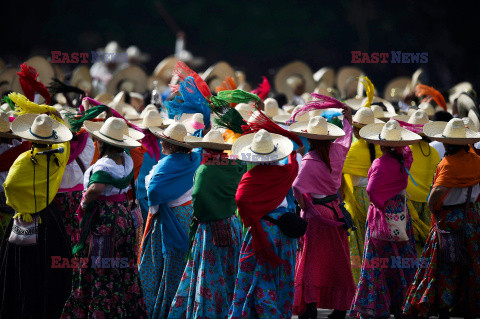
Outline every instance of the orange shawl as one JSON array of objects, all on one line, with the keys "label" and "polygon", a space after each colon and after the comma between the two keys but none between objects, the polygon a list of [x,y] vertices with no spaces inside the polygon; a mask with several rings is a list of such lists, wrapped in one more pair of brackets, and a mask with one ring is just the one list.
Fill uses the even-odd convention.
[{"label": "orange shawl", "polygon": [[462,150],[453,155],[444,157],[437,167],[433,187],[442,186],[452,188],[464,188],[475,185],[480,183],[480,157],[470,149],[469,153]]}]

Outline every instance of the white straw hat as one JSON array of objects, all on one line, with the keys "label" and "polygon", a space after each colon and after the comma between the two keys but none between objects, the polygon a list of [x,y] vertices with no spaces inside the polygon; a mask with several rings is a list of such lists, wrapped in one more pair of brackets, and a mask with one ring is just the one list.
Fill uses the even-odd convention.
[{"label": "white straw hat", "polygon": [[186,128],[188,133],[192,134],[199,129],[201,129],[205,128],[204,119],[204,117],[202,113],[196,113],[192,114],[183,114],[183,115],[180,120],[185,126]]},{"label": "white straw hat", "polygon": [[159,114],[159,109],[154,105],[152,104],[147,105],[143,110],[142,110],[140,114],[140,118],[143,118],[146,114],[147,112],[152,110],[158,112]]},{"label": "white straw hat", "polygon": [[164,128],[173,123],[173,120],[169,119],[163,119],[159,112],[155,110],[149,110],[143,117],[141,120],[131,121],[131,123],[138,126],[143,129],[146,129],[152,127],[157,127]]},{"label": "white straw hat", "polygon": [[433,105],[428,102],[423,102],[417,107],[420,109],[425,111],[429,117],[430,117],[434,116],[435,112],[435,107],[434,109]]},{"label": "white straw hat", "polygon": [[68,127],[56,120],[45,114],[24,114],[14,120],[11,125],[11,129],[14,134],[24,139],[43,144],[52,144],[63,143],[71,140],[73,136]]},{"label": "white straw hat", "polygon": [[439,121],[433,122],[426,124],[423,128],[424,133],[430,138],[447,144],[463,145],[476,143],[476,142],[480,141],[480,133],[465,127],[465,124],[463,120],[458,118],[452,118],[448,123]]},{"label": "white straw hat", "polygon": [[232,148],[232,144],[226,143],[223,137],[221,132],[217,130],[211,130],[202,138],[194,136],[185,136],[184,141],[194,147],[200,147],[209,149],[220,150],[229,150]]},{"label": "white straw hat", "polygon": [[244,135],[237,139],[232,146],[232,154],[236,156],[240,160],[247,162],[261,163],[274,162],[278,161],[288,156],[293,150],[293,143],[288,138],[281,135],[269,132],[261,128],[258,132]]},{"label": "white straw hat", "polygon": [[[300,105],[294,108],[291,115],[289,114],[278,115],[274,116],[272,120],[277,123],[284,124],[297,112],[303,107]],[[311,117],[309,112],[307,112],[295,118],[295,122],[298,122],[309,121],[310,117]]]},{"label": "white straw hat", "polygon": [[11,124],[9,121],[9,117],[7,113],[3,111],[0,111],[0,137],[8,138],[12,138],[17,137],[11,131]]},{"label": "white straw hat", "polygon": [[393,113],[388,111],[384,111],[381,106],[376,104],[372,104],[371,107],[372,110],[375,118],[384,119],[389,119],[392,117],[397,115],[397,114],[393,112]]},{"label": "white straw hat", "polygon": [[[474,130],[476,131],[480,131],[480,119],[478,113],[479,112],[475,109],[470,109],[467,116],[471,119],[473,123],[475,128]],[[471,129],[473,129],[472,127]]]},{"label": "white straw hat", "polygon": [[362,138],[371,143],[380,145],[384,146],[397,147],[401,147],[417,143],[422,139],[421,136],[406,129],[401,127],[399,123],[395,120],[390,120],[384,124],[371,124],[366,126],[361,129],[359,133]]},{"label": "white straw hat", "polygon": [[240,114],[244,119],[248,119],[255,110],[255,106],[245,103],[240,103],[236,105],[235,108]]},{"label": "white straw hat", "polygon": [[297,122],[290,125],[289,130],[297,135],[305,137],[310,139],[323,140],[330,140],[335,139],[341,137],[345,135],[345,133],[342,129],[335,125],[327,122],[327,120],[321,116],[314,116],[316,117],[310,118],[308,122]]},{"label": "white straw hat", "polygon": [[187,135],[187,129],[183,123],[179,122],[174,122],[165,129],[166,130],[154,127],[149,128],[150,131],[159,138],[163,140],[172,144],[188,148],[192,148],[192,146],[184,141],[184,140]]},{"label": "white straw hat", "polygon": [[279,107],[278,102],[274,99],[272,98],[268,98],[264,100],[264,113],[268,116],[266,117],[272,118],[277,115],[282,114],[286,114],[286,112]]},{"label": "white straw hat", "polygon": [[408,122],[410,124],[420,124],[424,125],[430,122],[429,118],[427,114],[424,110],[420,109],[418,110],[417,110],[409,117]]},{"label": "white straw hat", "polygon": [[96,138],[108,144],[122,148],[128,149],[138,147],[142,145],[131,137],[125,133],[129,130],[125,120],[118,118],[114,117],[110,117],[104,123],[100,122],[84,121],[84,128]]},{"label": "white straw hat", "polygon": [[371,108],[365,107],[361,107],[355,114],[353,117],[353,122],[354,126],[358,127],[362,127],[369,124],[379,123],[380,124],[384,123],[384,122],[374,117],[374,114]]}]

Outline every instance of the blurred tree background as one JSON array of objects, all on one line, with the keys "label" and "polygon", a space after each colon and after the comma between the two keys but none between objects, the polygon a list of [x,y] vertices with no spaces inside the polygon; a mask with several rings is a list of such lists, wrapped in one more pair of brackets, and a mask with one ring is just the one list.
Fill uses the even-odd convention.
[{"label": "blurred tree background", "polygon": [[[314,72],[324,66],[332,66],[336,69],[351,62],[351,51],[360,50],[364,52],[387,52],[399,50],[405,52],[428,52],[428,64],[358,64],[381,90],[392,77],[403,75],[411,75],[420,65],[427,70],[430,84],[440,89],[446,89],[460,81],[467,80],[472,82],[477,89],[480,85],[479,72],[480,62],[477,58],[476,39],[479,29],[476,14],[471,8],[460,5],[456,2],[406,0],[402,1],[304,1],[300,0],[254,1],[199,0],[195,1],[160,1],[165,9],[187,36],[186,48],[196,56],[202,56],[207,60],[203,69],[221,59],[246,72],[248,81],[254,85],[261,81],[261,75],[271,76],[279,66],[299,58],[309,64]],[[175,35],[161,16],[153,0],[106,0],[102,1],[90,0],[76,1],[52,0],[40,2],[11,1],[3,4],[2,24],[3,38],[0,57],[13,64],[19,64],[33,54],[50,55],[50,51],[55,50],[70,52],[88,52],[105,46],[108,41],[116,39],[123,48],[135,44],[144,52],[148,52],[152,58],[147,65],[148,73],[164,58],[174,53]]]}]

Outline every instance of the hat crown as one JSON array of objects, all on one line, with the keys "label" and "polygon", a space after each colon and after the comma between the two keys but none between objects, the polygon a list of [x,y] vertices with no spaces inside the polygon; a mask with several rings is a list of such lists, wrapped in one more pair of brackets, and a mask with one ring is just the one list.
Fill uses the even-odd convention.
[{"label": "hat crown", "polygon": [[472,120],[472,119],[468,117],[466,117],[462,118],[462,119],[466,128],[468,128],[472,130],[475,130],[475,125]]},{"label": "hat crown", "polygon": [[382,108],[380,107],[382,106],[376,105],[372,105],[371,108],[373,112],[375,118],[384,117],[384,112]]},{"label": "hat crown", "polygon": [[433,105],[428,102],[421,102],[418,108],[425,111],[426,112],[428,116],[433,116],[435,112]]},{"label": "hat crown", "polygon": [[385,140],[394,141],[400,141],[402,138],[402,134],[400,124],[395,120],[389,120],[384,126],[380,135],[381,139]]},{"label": "hat crown", "polygon": [[273,140],[271,134],[267,131],[263,129],[261,129],[254,135],[251,147],[251,150],[255,153],[259,154],[264,155],[272,153],[275,149],[276,146],[274,145]]},{"label": "hat crown", "polygon": [[180,142],[184,142],[184,139],[187,135],[187,130],[184,124],[179,122],[175,122],[173,123],[167,127],[163,133],[163,135],[171,139],[173,139]]},{"label": "hat crown", "polygon": [[225,142],[222,135],[220,131],[216,130],[212,130],[208,132],[203,139],[204,142],[219,143],[223,143]]},{"label": "hat crown", "polygon": [[102,135],[118,141],[123,141],[124,139],[124,134],[128,136],[128,128],[126,124],[125,120],[124,120],[120,118],[111,117],[106,120],[102,126],[99,131]]},{"label": "hat crown", "polygon": [[204,124],[204,118],[202,113],[195,113],[192,117],[191,121],[194,122],[201,123],[199,124]]},{"label": "hat crown", "polygon": [[142,121],[142,125],[146,127],[150,127],[161,126],[163,123],[163,119],[160,114],[160,113],[154,110],[151,110],[147,111]]},{"label": "hat crown", "polygon": [[278,104],[276,100],[272,98],[266,98],[264,102],[264,111],[267,116],[271,118],[279,113],[279,108]]},{"label": "hat crown", "polygon": [[427,113],[423,110],[416,110],[410,117],[408,121],[408,123],[413,124],[426,124],[430,121],[429,120]]},{"label": "hat crown", "polygon": [[[297,115],[295,119],[296,122],[300,122],[307,121],[310,119],[309,113],[308,112],[299,116]],[[293,111],[292,114],[294,114],[298,112],[303,107],[301,106],[296,106]]]},{"label": "hat crown", "polygon": [[316,134],[321,135],[327,135],[329,134],[327,120],[321,116],[316,116],[310,119],[306,129],[308,133]]},{"label": "hat crown", "polygon": [[309,117],[311,118],[317,116],[321,116],[322,112],[323,114],[322,110],[318,109],[314,109],[316,110],[312,110],[308,112]]},{"label": "hat crown", "polygon": [[458,118],[454,118],[449,121],[445,127],[444,131],[443,132],[443,136],[449,138],[466,138],[466,129],[465,124],[463,120]]},{"label": "hat crown", "polygon": [[10,130],[10,125],[9,118],[6,112],[0,111],[0,132],[9,132]]},{"label": "hat crown", "polygon": [[375,118],[374,113],[371,108],[365,107],[361,107],[355,114],[352,121],[362,124],[366,125],[375,123]]},{"label": "hat crown", "polygon": [[40,114],[42,115],[37,116],[32,124],[31,129],[30,129],[33,134],[42,138],[48,138],[52,136],[53,132],[53,122],[49,115],[44,114]]}]

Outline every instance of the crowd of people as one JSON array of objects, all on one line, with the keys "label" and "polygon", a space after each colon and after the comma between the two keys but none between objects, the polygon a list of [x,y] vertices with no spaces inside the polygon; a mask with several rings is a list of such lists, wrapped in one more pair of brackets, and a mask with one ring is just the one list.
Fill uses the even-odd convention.
[{"label": "crowd of people", "polygon": [[[355,67],[344,67],[337,72],[327,67],[313,74],[307,65],[297,60],[281,68],[270,81],[266,78],[253,90],[243,74],[222,61],[198,74],[176,56],[162,61],[149,78],[138,64],[119,67],[110,64],[76,68],[68,82],[55,76],[57,71],[45,58],[35,57],[20,66],[0,70],[3,103],[0,110],[0,318],[292,318],[317,318],[317,308],[333,310],[328,318],[426,318],[430,316],[475,318],[480,316],[480,225],[478,200],[480,190],[480,123],[475,90],[465,81],[442,93],[422,80],[422,70],[388,83],[382,98],[370,79]],[[118,52],[119,48],[112,44],[105,51]]]}]

